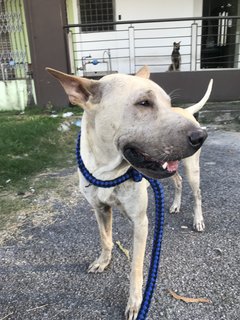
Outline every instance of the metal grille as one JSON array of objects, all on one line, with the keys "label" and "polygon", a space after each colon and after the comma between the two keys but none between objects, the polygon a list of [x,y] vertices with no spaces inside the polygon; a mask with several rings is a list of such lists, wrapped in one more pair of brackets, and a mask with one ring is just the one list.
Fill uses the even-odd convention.
[{"label": "metal grille", "polygon": [[[114,21],[113,6],[113,1],[111,0],[81,0],[79,1],[80,7],[80,13],[81,23],[84,24],[92,24],[112,22]],[[104,24],[106,25],[101,25],[82,27],[82,31],[85,32],[108,31],[111,31],[115,29],[113,25]]]},{"label": "metal grille", "polygon": [[29,64],[27,60],[27,41],[26,32],[24,28],[25,21],[24,16],[23,5],[22,0],[0,0],[0,62],[1,66],[0,71],[0,79],[5,81],[6,80],[22,79],[27,77],[28,69]]},{"label": "metal grille", "polygon": [[[168,71],[171,63],[171,56],[174,41],[181,42],[181,71],[195,71],[205,68],[231,68],[240,69],[240,16],[230,17],[206,17],[198,18],[192,17],[186,18],[146,20],[120,21],[114,23],[116,27],[114,32],[101,33],[97,33],[89,35],[81,32],[82,24],[65,26],[68,36],[71,61],[71,69],[73,73],[90,78],[103,76],[110,72],[135,73],[138,68],[146,64],[151,68],[151,72],[155,73]],[[227,41],[225,46],[220,46],[226,50],[215,52],[211,57],[208,50],[204,56],[204,51],[207,47],[207,39],[213,35],[217,40],[218,32],[213,33],[209,25],[212,27],[213,21],[223,19],[228,26],[231,25],[231,33],[227,33]]]}]

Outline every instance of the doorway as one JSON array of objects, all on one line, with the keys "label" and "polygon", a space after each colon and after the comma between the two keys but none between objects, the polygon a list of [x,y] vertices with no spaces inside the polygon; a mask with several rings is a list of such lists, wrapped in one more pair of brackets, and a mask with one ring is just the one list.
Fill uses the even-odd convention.
[{"label": "doorway", "polygon": [[236,43],[236,37],[237,19],[228,19],[229,16],[238,16],[238,10],[239,0],[221,0],[223,1],[215,0],[203,0],[203,17],[223,17],[220,19],[204,20],[202,26],[202,34],[201,57],[201,68],[233,68],[234,66]]}]

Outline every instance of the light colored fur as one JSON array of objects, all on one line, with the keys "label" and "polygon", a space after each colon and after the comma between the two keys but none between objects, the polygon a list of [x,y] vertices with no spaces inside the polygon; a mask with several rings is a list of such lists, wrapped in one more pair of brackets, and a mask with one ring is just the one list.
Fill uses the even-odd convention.
[{"label": "light colored fur", "polygon": [[[195,154],[182,160],[185,169],[185,173],[187,177],[189,184],[193,193],[194,201],[194,209],[193,228],[198,232],[204,231],[205,227],[203,215],[202,210],[202,201],[200,185],[200,170],[199,161],[201,149],[199,149]],[[197,103],[193,106],[189,107],[185,109],[179,108],[173,108],[174,111],[193,122],[198,126],[199,124],[193,115],[201,109],[207,101],[211,93],[212,88],[213,80],[211,79],[206,93],[202,99]],[[175,194],[173,203],[170,209],[170,213],[180,213],[182,190],[182,179],[178,172],[172,177],[175,188]]]},{"label": "light colored fur", "polygon": [[[205,227],[202,211],[201,199],[200,180],[200,171],[199,160],[201,149],[199,149],[195,154],[182,160],[185,169],[185,173],[187,177],[189,184],[193,193],[194,201],[194,211],[193,228],[197,231],[204,231]],[[182,192],[182,178],[177,171],[176,174],[171,177],[173,181],[175,189],[174,201],[170,209],[170,213],[178,213],[180,212]],[[176,112],[181,114],[185,117],[192,121],[198,125],[198,123],[191,113],[186,109],[177,108],[173,108],[175,113]]]},{"label": "light colored fur", "polygon": [[[140,70],[136,76],[120,75],[109,75],[98,81],[89,80],[68,75],[52,69],[47,70],[60,81],[72,103],[81,105],[84,109],[81,132],[81,155],[88,170],[97,178],[103,180],[114,179],[125,173],[131,165],[123,156],[123,150],[126,143],[135,143],[153,158],[161,159],[163,154],[165,158],[172,154],[182,158],[191,155],[196,151],[190,149],[186,139],[188,131],[195,130],[200,126],[189,116],[189,120],[179,109],[172,109],[168,95],[156,84],[149,80],[149,70],[145,67]],[[112,239],[112,206],[118,206],[129,217],[133,224],[133,253],[131,269],[129,297],[126,310],[126,316],[128,320],[136,319],[142,299],[143,266],[148,228],[148,221],[146,213],[148,202],[147,188],[149,183],[144,179],[138,183],[129,180],[115,188],[99,188],[89,184],[79,171],[80,190],[94,209],[99,228],[102,250],[100,255],[89,267],[89,272],[102,272],[110,263],[113,244]],[[177,192],[174,200],[173,211],[178,211],[180,206],[180,192]],[[147,108],[141,104],[147,99],[153,101],[153,105]],[[174,180],[180,191],[181,188],[180,177],[176,174]],[[196,162],[198,156],[194,156],[194,160],[190,163]]]}]

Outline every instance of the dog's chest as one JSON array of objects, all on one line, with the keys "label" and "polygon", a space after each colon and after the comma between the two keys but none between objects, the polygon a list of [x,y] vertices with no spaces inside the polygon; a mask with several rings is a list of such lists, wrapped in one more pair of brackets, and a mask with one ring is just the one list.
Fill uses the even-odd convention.
[{"label": "dog's chest", "polygon": [[138,202],[134,199],[139,199],[139,195],[142,191],[142,189],[146,189],[148,185],[145,180],[139,183],[134,182],[130,180],[125,182],[118,186],[111,188],[102,188],[96,187],[91,185],[86,187],[80,183],[80,189],[83,194],[88,201],[93,207],[97,207],[103,204],[113,207],[119,207],[124,208],[126,204]]}]

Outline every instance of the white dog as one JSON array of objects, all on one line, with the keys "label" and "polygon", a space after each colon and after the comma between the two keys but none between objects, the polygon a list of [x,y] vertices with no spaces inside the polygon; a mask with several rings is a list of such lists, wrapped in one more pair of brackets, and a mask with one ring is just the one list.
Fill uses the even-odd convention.
[{"label": "white dog", "polygon": [[[47,69],[52,75],[58,79],[64,88],[72,104],[79,104],[84,110],[81,133],[81,155],[87,169],[97,178],[103,180],[115,179],[125,173],[131,165],[147,176],[154,178],[160,178],[169,177],[175,174],[174,180],[178,189],[171,211],[178,211],[180,206],[180,178],[176,173],[179,160],[191,156],[199,150],[207,136],[206,131],[202,129],[189,113],[171,107],[170,99],[163,89],[149,79],[148,67],[144,67],[134,76],[119,74],[108,75],[97,81],[82,78],[62,73],[52,69]],[[90,185],[79,171],[80,183],[80,189],[94,209],[98,223],[101,238],[102,250],[101,255],[89,266],[89,272],[102,272],[110,263],[113,244],[112,239],[112,207],[116,205],[122,209],[133,222],[134,236],[133,254],[130,278],[130,291],[126,311],[126,316],[128,320],[136,319],[142,299],[143,265],[148,227],[148,221],[146,213],[148,201],[147,191],[148,183],[145,179],[138,183],[129,180],[118,186],[107,189],[100,188]],[[197,175],[199,153],[191,161],[191,167],[194,162],[194,192],[198,193],[199,185]],[[203,228],[203,223],[199,213],[199,197],[198,195],[195,226],[199,230]],[[201,106],[207,101],[206,95],[200,102]],[[187,112],[200,108],[198,103],[196,107],[192,107]]]}]

